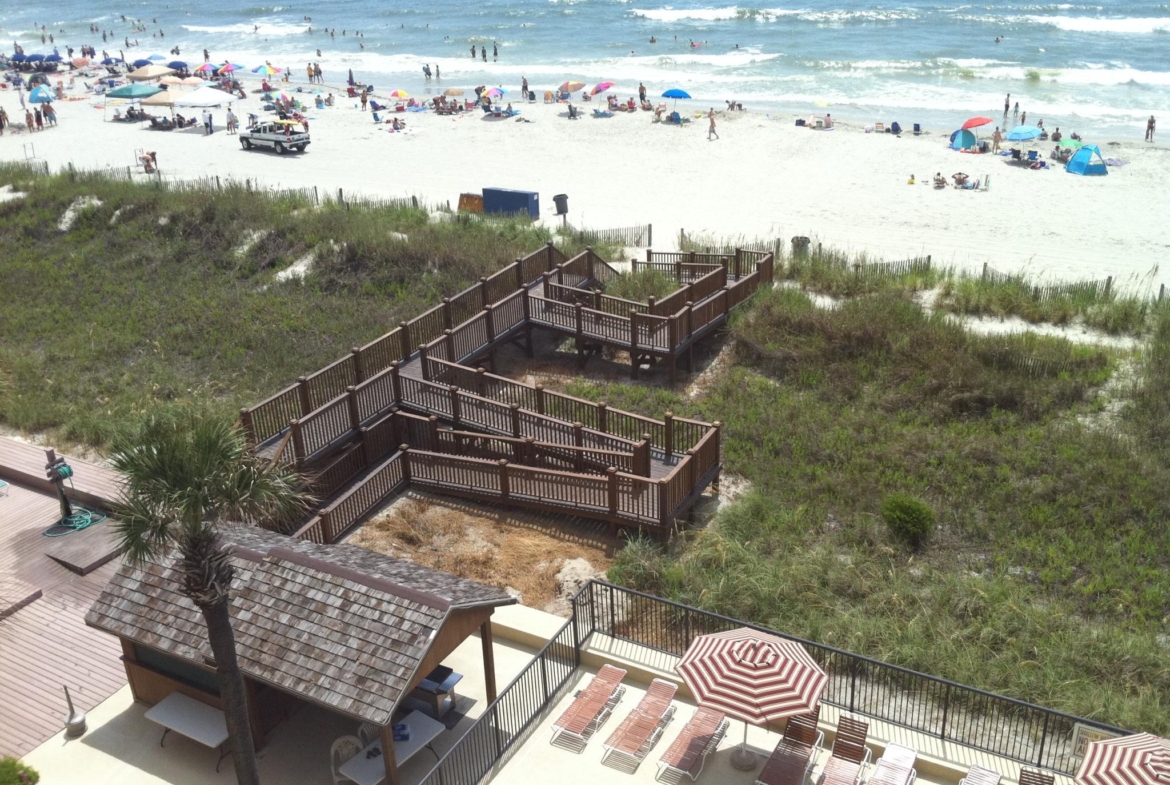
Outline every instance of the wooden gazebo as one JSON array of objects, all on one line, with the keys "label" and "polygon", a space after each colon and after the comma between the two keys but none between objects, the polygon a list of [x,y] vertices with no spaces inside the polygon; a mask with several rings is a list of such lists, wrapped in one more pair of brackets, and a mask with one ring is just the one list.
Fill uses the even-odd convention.
[{"label": "wooden gazebo", "polygon": [[[291,696],[380,727],[388,784],[399,782],[391,726],[400,703],[436,666],[478,628],[481,639],[488,702],[496,697],[490,618],[495,607],[515,603],[515,599],[497,589],[410,562],[347,545],[322,546],[257,529],[240,528],[224,533],[234,547],[237,590],[232,609],[239,661],[247,689],[249,716],[257,747],[285,715]],[[128,679],[135,699],[152,705],[176,691],[221,709],[212,657],[202,617],[192,603],[180,593],[172,557],[143,568],[123,565],[86,615],[86,623],[120,637]]]}]

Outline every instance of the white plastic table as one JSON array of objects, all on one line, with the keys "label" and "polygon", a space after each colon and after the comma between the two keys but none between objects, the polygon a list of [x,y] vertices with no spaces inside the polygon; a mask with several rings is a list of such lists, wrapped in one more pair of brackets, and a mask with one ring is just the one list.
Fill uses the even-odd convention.
[{"label": "white plastic table", "polygon": [[[216,749],[224,745],[228,738],[225,715],[222,711],[178,692],[172,693],[145,713],[146,718],[164,727],[164,732],[159,746],[164,746],[167,733],[173,731],[205,746]],[[221,751],[216,766],[217,773],[223,759],[230,751],[225,746]]]},{"label": "white plastic table", "polygon": [[[424,747],[429,747],[432,741],[447,729],[444,725],[419,711],[413,711],[398,724],[404,724],[409,728],[410,737],[407,741],[395,741],[395,757],[399,767]],[[369,745],[340,767],[339,773],[359,785],[377,785],[385,779],[386,769],[380,740],[376,740]],[[374,748],[380,753],[370,757],[366,757]]]}]

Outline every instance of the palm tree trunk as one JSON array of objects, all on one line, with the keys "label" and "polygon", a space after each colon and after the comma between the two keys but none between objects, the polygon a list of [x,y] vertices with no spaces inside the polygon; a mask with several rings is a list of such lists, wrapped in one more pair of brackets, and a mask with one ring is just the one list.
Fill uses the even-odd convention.
[{"label": "palm tree trunk", "polygon": [[233,761],[239,785],[260,785],[254,743],[251,731],[243,677],[238,664],[233,631],[230,623],[229,604],[226,598],[221,602],[199,606],[207,626],[209,642],[217,665],[220,693],[223,702]]}]

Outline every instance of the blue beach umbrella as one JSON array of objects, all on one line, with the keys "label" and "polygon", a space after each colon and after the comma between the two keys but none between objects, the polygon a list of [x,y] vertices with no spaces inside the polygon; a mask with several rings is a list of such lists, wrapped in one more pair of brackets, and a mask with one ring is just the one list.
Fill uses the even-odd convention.
[{"label": "blue beach umbrella", "polygon": [[185,61],[172,61],[167,64],[167,67],[177,70],[182,70],[188,67]]},{"label": "blue beach umbrella", "polygon": [[162,61],[166,59],[165,57],[159,54],[152,54],[147,58],[151,61]]},{"label": "blue beach umbrella", "polygon": [[9,60],[13,62],[23,62],[28,58],[22,53],[15,53],[9,57]]},{"label": "blue beach umbrella", "polygon": [[135,69],[147,66],[152,64],[150,60],[146,59],[139,59],[132,62],[132,64]]},{"label": "blue beach umbrella", "polygon": [[63,59],[59,54],[54,52],[54,53],[49,55],[45,57],[44,62],[61,62]]},{"label": "blue beach umbrella", "polygon": [[41,54],[33,54],[25,56],[28,62],[39,62],[45,60],[45,55]]},{"label": "blue beach umbrella", "polygon": [[1015,142],[1030,141],[1041,136],[1043,132],[1041,129],[1035,126],[1019,126],[1010,130],[1006,137],[1007,141]]},{"label": "blue beach umbrella", "polygon": [[107,57],[100,61],[102,65],[113,65],[122,62],[119,58],[111,57]]},{"label": "blue beach umbrella", "polygon": [[677,99],[690,99],[691,97],[688,93],[681,89],[676,88],[672,88],[663,93],[662,97]]},{"label": "blue beach umbrella", "polygon": [[31,91],[28,97],[28,101],[32,103],[51,103],[53,99],[52,91],[45,85],[40,85]]}]

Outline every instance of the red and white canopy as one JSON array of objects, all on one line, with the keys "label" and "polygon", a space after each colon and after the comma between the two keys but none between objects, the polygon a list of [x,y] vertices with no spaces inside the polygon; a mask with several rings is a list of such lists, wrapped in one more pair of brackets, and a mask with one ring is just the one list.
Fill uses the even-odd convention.
[{"label": "red and white canopy", "polygon": [[676,669],[701,705],[722,710],[727,714],[751,724],[759,725],[813,711],[827,683],[827,676],[800,644],[744,628],[726,632],[700,636],[694,640]]},{"label": "red and white canopy", "polygon": [[1090,743],[1075,780],[1082,785],[1170,785],[1170,741],[1147,733],[1132,735]]}]

